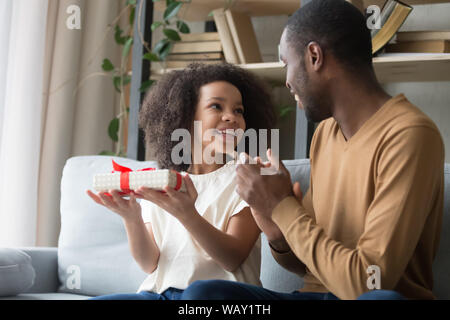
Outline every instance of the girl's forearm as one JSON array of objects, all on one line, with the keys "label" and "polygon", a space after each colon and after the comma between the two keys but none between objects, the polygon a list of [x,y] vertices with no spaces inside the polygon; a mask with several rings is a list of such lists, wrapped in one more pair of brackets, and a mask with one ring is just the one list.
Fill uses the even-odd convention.
[{"label": "girl's forearm", "polygon": [[242,247],[238,239],[216,228],[201,216],[198,214],[193,217],[191,217],[185,221],[180,221],[203,249],[221,266],[226,270],[233,273],[241,264],[247,256],[247,252],[243,252]]},{"label": "girl's forearm", "polygon": [[143,271],[149,274],[153,272],[156,268],[158,264],[159,256],[160,252],[158,247],[146,227],[141,216],[139,219],[129,220],[124,220],[124,222],[128,238],[131,253],[135,260],[139,265]]}]

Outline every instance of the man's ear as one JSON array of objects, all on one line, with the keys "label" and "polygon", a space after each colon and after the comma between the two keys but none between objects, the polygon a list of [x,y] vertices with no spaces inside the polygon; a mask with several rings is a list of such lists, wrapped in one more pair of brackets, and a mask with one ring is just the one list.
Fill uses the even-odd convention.
[{"label": "man's ear", "polygon": [[319,44],[317,42],[313,41],[307,44],[306,51],[307,63],[310,64],[310,68],[315,71],[319,71],[322,66],[323,66],[324,56],[323,51]]}]

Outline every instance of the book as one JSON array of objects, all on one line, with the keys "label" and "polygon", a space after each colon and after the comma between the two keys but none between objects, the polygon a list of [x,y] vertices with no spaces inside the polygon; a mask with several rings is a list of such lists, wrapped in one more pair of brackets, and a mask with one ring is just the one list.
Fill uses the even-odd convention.
[{"label": "book", "polygon": [[[385,25],[386,22],[389,17],[394,9],[396,2],[394,1],[387,1],[384,5],[380,13],[379,19],[380,25],[381,26]],[[371,30],[371,36],[372,38],[378,33],[381,28],[378,28]]]},{"label": "book", "polygon": [[256,36],[251,19],[248,15],[228,9],[225,12],[226,19],[231,33],[236,50],[241,64],[253,63],[257,63],[262,62],[262,58]]},{"label": "book", "polygon": [[225,15],[224,9],[217,9],[213,11],[213,15],[214,19],[222,45],[223,51],[224,56],[226,61],[230,63],[238,64],[240,63],[239,58],[237,54],[234,42],[230,31],[228,25]]},{"label": "book", "polygon": [[450,30],[441,30],[437,31],[418,31],[402,32],[398,32],[396,36],[397,42],[414,41],[437,40],[450,40]]},{"label": "book", "polygon": [[187,42],[179,41],[174,43],[171,54],[182,53],[203,53],[218,52],[222,52],[222,46],[221,41],[205,41]]},{"label": "book", "polygon": [[169,54],[166,59],[166,60],[171,61],[193,61],[214,60],[224,60],[224,56],[223,52],[202,52],[202,53],[180,54]]},{"label": "book", "polygon": [[[378,52],[392,39],[404,22],[411,12],[413,8],[412,7],[397,0],[388,0],[385,4],[382,11],[381,16],[382,21],[385,18],[385,23],[381,25],[381,29],[372,37],[372,54],[376,54]],[[390,14],[386,13],[387,18],[382,15],[384,11],[390,10],[391,6],[394,6]]]},{"label": "book", "polygon": [[166,68],[170,69],[175,68],[184,68],[188,66],[190,64],[194,62],[196,62],[206,64],[214,64],[221,63],[224,61],[222,60],[209,60],[193,61],[195,60],[187,61],[177,61],[171,60],[173,61],[165,61],[165,64]]},{"label": "book", "polygon": [[205,32],[203,33],[196,33],[180,34],[181,41],[186,42],[208,41],[220,41],[219,33],[217,32]]},{"label": "book", "polygon": [[393,44],[388,44],[386,47],[386,52],[399,52],[422,53],[450,53],[450,40],[426,40],[424,41],[414,41],[400,42]]}]

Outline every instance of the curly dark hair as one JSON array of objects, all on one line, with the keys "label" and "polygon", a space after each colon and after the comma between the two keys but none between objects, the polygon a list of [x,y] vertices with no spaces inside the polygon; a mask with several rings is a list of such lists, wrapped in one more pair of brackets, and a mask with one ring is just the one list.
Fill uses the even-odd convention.
[{"label": "curly dark hair", "polygon": [[139,125],[144,131],[146,145],[152,149],[160,167],[180,171],[187,171],[189,164],[174,164],[171,160],[171,151],[178,141],[171,141],[172,131],[182,128],[191,130],[198,101],[200,88],[206,84],[217,81],[225,81],[233,85],[240,91],[244,108],[244,117],[246,124],[246,129],[272,129],[276,122],[275,110],[269,89],[264,82],[250,72],[229,63],[224,63],[209,65],[198,63],[192,63],[185,69],[172,71],[166,74],[154,84],[145,96],[139,115]]}]

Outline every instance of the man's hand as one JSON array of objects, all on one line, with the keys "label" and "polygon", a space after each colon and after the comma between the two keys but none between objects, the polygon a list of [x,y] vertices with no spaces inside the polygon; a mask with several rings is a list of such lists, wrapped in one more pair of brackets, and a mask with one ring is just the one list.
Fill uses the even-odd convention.
[{"label": "man's hand", "polygon": [[[251,207],[251,211],[256,223],[262,232],[266,235],[267,239],[270,244],[272,248],[279,252],[286,252],[291,250],[285,239],[281,231],[272,219],[270,219],[260,214],[255,210]],[[299,183],[295,182],[293,186],[293,192],[296,199],[301,205],[303,195]]]},{"label": "man's hand", "polygon": [[[276,158],[272,156],[270,148],[266,153],[271,163],[263,164],[259,163],[255,164],[249,164],[248,157],[245,153],[244,163],[237,166],[236,173],[237,193],[249,204],[253,211],[265,218],[271,220],[272,212],[275,207],[286,197],[294,195],[290,175],[288,171],[281,162]],[[273,174],[268,175],[264,175],[260,173],[269,171]]]}]

